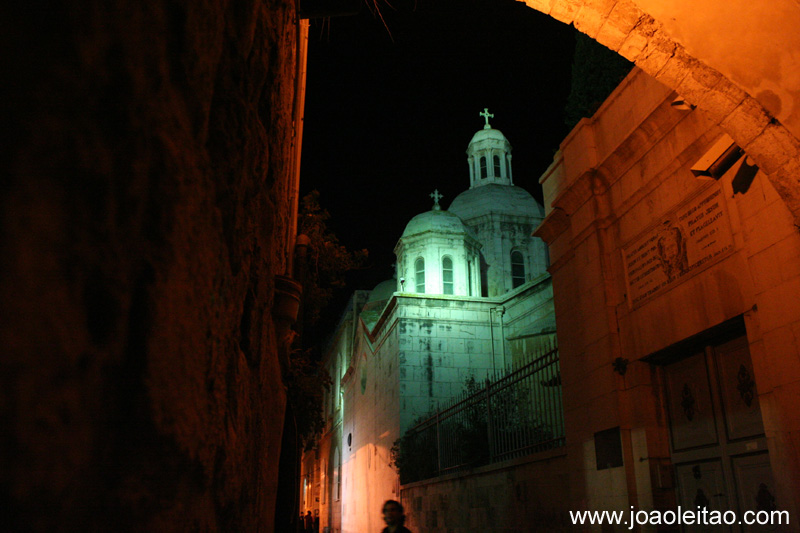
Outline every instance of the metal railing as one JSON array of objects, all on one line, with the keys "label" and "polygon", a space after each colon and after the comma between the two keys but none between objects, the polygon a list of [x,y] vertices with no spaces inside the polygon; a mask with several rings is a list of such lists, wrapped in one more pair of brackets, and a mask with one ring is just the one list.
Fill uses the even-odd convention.
[{"label": "metal railing", "polygon": [[399,464],[401,483],[408,483],[519,457],[564,445],[564,431],[559,360],[557,346],[546,346],[543,355],[531,355],[500,376],[481,383],[471,379],[466,384],[465,391],[431,416],[408,430],[401,441],[403,457]]}]

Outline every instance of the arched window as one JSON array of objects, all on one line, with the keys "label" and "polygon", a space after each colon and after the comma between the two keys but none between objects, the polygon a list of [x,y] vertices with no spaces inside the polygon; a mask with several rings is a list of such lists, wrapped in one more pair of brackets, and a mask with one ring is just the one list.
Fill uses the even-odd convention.
[{"label": "arched window", "polygon": [[486,157],[482,156],[480,159],[480,175],[482,179],[484,179],[488,177],[487,172],[487,164]]},{"label": "arched window", "polygon": [[511,256],[512,287],[516,288],[525,283],[525,272],[524,259],[522,253],[518,251],[512,251]]},{"label": "arched window", "polygon": [[416,293],[425,293],[425,263],[423,258],[418,258],[415,263],[415,277]]},{"label": "arched window", "polygon": [[500,158],[498,155],[494,155],[493,158],[494,177],[496,178],[500,178],[501,176],[501,167]]},{"label": "arched window", "polygon": [[443,290],[443,294],[448,295],[454,294],[453,271],[453,263],[450,257],[445,256],[442,260],[442,270]]}]

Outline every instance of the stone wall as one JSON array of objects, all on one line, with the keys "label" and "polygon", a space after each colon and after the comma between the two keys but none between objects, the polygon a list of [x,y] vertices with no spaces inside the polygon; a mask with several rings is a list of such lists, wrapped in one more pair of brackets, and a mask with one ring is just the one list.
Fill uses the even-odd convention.
[{"label": "stone wall", "polygon": [[384,526],[380,512],[382,503],[387,499],[397,499],[397,477],[395,469],[391,467],[391,447],[400,435],[398,417],[401,394],[398,387],[400,369],[396,357],[399,332],[393,326],[376,346],[370,346],[361,330],[352,361],[352,373],[343,381],[344,399],[344,416],[339,437],[342,454],[342,498],[338,508],[341,514],[340,531],[346,533],[378,531]]},{"label": "stone wall", "polygon": [[274,275],[284,273],[289,219],[296,32],[293,1],[267,0],[239,3],[120,0],[114,3],[10,2],[0,10],[6,70],[12,81],[4,86],[3,160],[4,173],[0,229],[0,390],[0,506],[4,529],[43,531],[271,530],[285,400],[270,313]]},{"label": "stone wall", "polygon": [[[680,355],[691,356],[701,335],[709,335],[707,344],[718,342],[719,328],[740,320],[754,371],[751,386],[757,389],[765,443],[752,444],[747,453],[768,449],[776,506],[793,514],[800,490],[800,454],[796,443],[800,418],[796,399],[800,390],[797,334],[800,322],[798,299],[800,238],[791,213],[766,172],[758,171],[744,194],[735,182],[742,160],[716,180],[701,180],[690,170],[724,134],[714,118],[700,109],[675,109],[671,104],[677,94],[635,68],[591,119],[583,119],[562,144],[560,155],[542,179],[548,216],[536,233],[549,242],[553,263],[551,267],[561,361],[568,459],[573,501],[586,509],[673,508],[682,491],[669,478],[671,460],[680,468],[691,463],[669,446],[675,432],[668,419],[664,375]],[[598,432],[621,427],[622,466],[602,471],[593,462]],[[660,235],[679,229],[683,235],[685,263],[678,274],[657,257],[667,257]],[[748,400],[743,397],[726,408],[732,413]],[[749,495],[737,497],[744,508],[755,500]]]},{"label": "stone wall", "polygon": [[567,531],[570,527],[567,522],[569,514],[568,480],[563,449],[543,453],[523,459],[479,468],[468,474],[448,476],[406,485],[401,488],[401,500],[407,516],[406,526],[412,531],[420,533],[456,533],[478,531],[507,532],[538,531]]}]

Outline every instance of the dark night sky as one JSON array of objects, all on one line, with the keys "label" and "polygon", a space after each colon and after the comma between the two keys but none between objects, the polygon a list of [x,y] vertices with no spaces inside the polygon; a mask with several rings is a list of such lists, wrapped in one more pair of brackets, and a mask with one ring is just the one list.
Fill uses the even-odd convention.
[{"label": "dark night sky", "polygon": [[[301,180],[302,193],[319,189],[323,206],[333,215],[329,225],[349,249],[369,249],[371,269],[357,273],[350,289],[369,288],[392,275],[393,249],[409,219],[431,208],[430,192],[436,187],[445,195],[441,205],[448,207],[456,195],[469,187],[469,178],[465,151],[472,135],[484,125],[479,113],[486,106],[495,117],[490,124],[504,133],[513,146],[514,183],[542,199],[538,180],[567,131],[563,121],[563,107],[569,90],[571,62],[575,39],[573,29],[512,0],[403,0],[381,7],[389,29],[365,7],[358,16],[311,21]],[[338,314],[336,302],[331,310]]]}]

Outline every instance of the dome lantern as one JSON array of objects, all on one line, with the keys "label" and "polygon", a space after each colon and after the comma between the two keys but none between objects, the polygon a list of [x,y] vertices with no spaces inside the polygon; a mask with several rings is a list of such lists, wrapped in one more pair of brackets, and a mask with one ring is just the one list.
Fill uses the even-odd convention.
[{"label": "dome lantern", "polygon": [[511,166],[511,145],[501,131],[492,128],[489,122],[489,118],[494,118],[494,115],[488,112],[488,107],[478,115],[485,119],[485,126],[475,134],[469,144],[466,152],[468,156],[468,163],[470,171],[470,188],[486,185],[492,183],[508,185],[513,185]]}]

